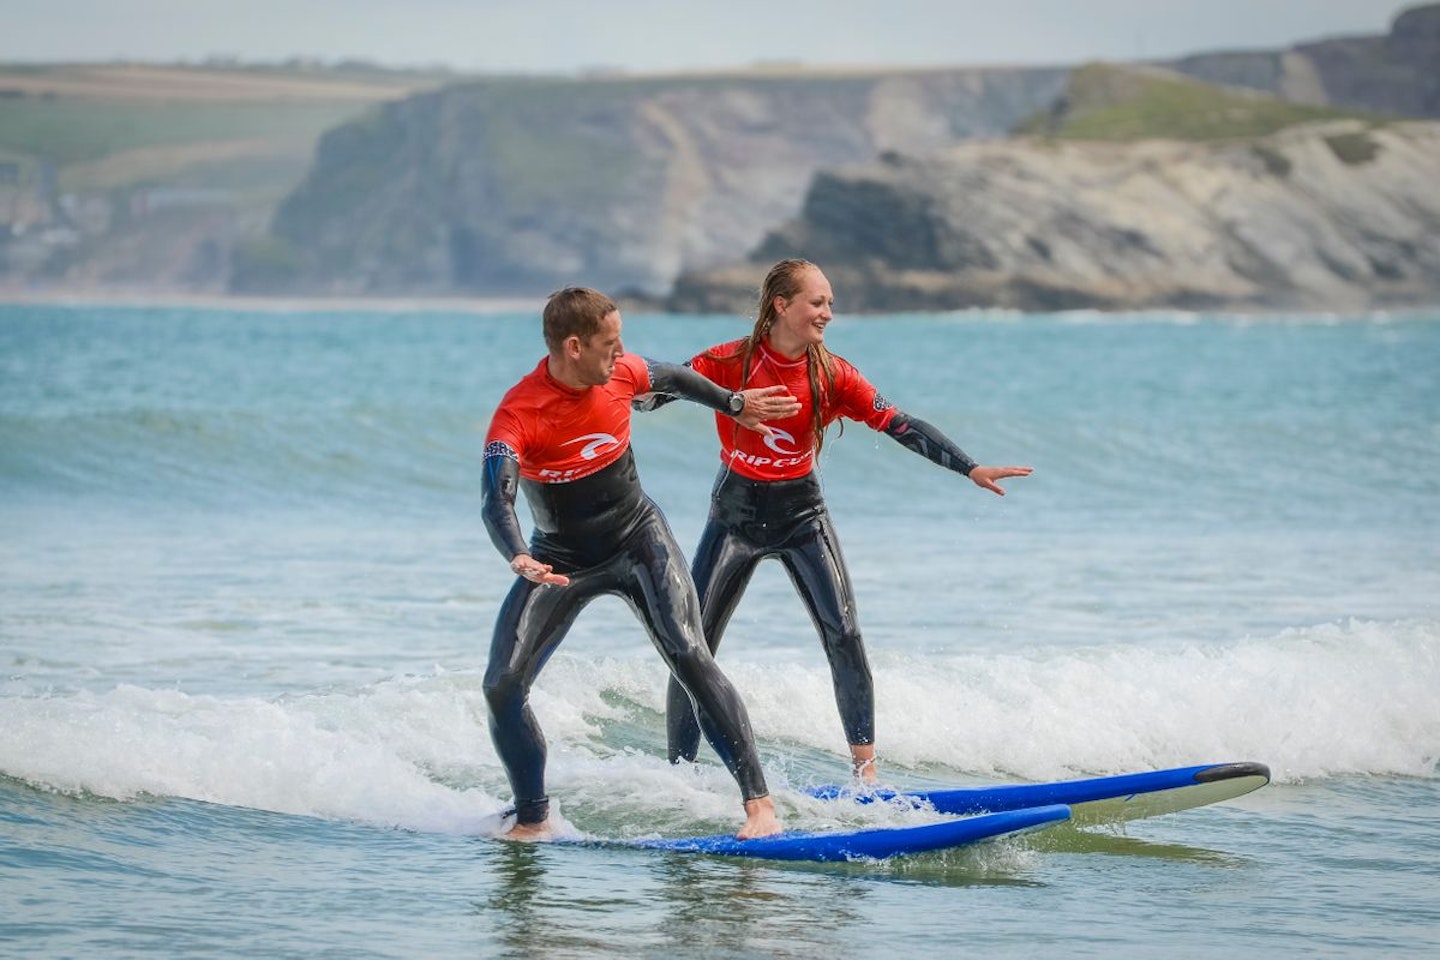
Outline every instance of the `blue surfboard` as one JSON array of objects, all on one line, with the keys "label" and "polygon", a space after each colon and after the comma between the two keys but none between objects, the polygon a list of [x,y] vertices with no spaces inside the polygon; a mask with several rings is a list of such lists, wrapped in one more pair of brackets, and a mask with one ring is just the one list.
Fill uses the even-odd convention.
[{"label": "blue surfboard", "polygon": [[[761,859],[826,862],[885,859],[901,855],[936,851],[1041,828],[1068,820],[1071,811],[1064,804],[1050,804],[1011,811],[959,818],[914,826],[843,831],[788,831],[769,837],[741,840],[730,834],[681,838],[644,838],[627,841],[599,841],[600,845]],[[597,841],[578,841],[593,844]]]},{"label": "blue surfboard", "polygon": [[806,791],[821,799],[853,799],[860,802],[908,802],[947,814],[962,815],[1008,811],[1053,804],[1068,804],[1077,825],[1118,822],[1167,814],[1239,797],[1269,783],[1270,768],[1259,762],[1209,764],[1113,776],[1044,783],[1003,785],[969,788],[948,788],[907,791],[857,790],[853,787],[823,786]]}]

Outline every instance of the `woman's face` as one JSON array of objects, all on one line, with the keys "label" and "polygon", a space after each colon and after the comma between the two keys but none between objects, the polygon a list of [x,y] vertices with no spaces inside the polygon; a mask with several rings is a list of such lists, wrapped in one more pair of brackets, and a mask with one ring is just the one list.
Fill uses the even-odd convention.
[{"label": "woman's face", "polygon": [[826,277],[818,268],[811,267],[804,270],[800,278],[800,288],[794,296],[788,299],[777,297],[775,301],[776,315],[771,335],[773,340],[778,340],[785,346],[806,347],[823,343],[825,328],[832,319],[833,297],[831,287]]}]

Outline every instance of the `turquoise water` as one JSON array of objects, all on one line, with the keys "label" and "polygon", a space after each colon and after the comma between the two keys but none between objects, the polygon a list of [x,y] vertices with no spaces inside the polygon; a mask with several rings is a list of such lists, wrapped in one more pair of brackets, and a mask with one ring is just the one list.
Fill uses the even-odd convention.
[{"label": "turquoise water", "polygon": [[[542,354],[537,319],[531,314],[0,306],[0,951],[26,956],[662,957],[885,956],[910,949],[947,956],[1206,957],[1261,950],[1329,957],[1433,956],[1440,947],[1440,314],[1332,318],[968,314],[837,319],[827,338],[903,409],[936,423],[981,462],[1035,467],[998,499],[854,423],[828,443],[821,473],[852,570],[877,682],[879,744],[886,776],[900,786],[1045,780],[1233,760],[1268,762],[1275,782],[1239,800],[1111,829],[1066,829],[881,864],[790,866],[585,847],[507,845],[488,838],[509,795],[486,731],[480,683],[492,620],[510,578],[479,522],[478,463],[489,411]],[[627,608],[608,598],[588,609],[538,684],[532,702],[550,740],[551,789],[564,830],[593,838],[728,831],[740,823],[736,788],[706,750],[696,770],[662,762],[664,670]],[[794,828],[909,822],[925,814],[808,801],[798,788],[845,776],[842,739],[823,658],[804,611],[778,566],[763,565],[729,631],[720,659],[746,698],[781,815]],[[708,412],[678,403],[636,421],[641,473],[687,550],[698,537],[718,460]],[[744,331],[741,318],[631,316],[624,331],[631,351],[672,360]]]}]

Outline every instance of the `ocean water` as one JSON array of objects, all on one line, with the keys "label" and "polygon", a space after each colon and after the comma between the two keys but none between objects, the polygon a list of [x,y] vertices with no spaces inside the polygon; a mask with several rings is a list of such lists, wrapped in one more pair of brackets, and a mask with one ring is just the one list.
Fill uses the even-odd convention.
[{"label": "ocean water", "polygon": [[[1123,826],[1057,830],[890,862],[799,866],[571,845],[512,845],[491,839],[509,792],[487,734],[481,684],[492,621],[511,578],[479,521],[479,458],[490,411],[543,353],[536,314],[283,308],[255,310],[0,305],[0,954],[31,957],[881,957],[909,951],[940,956],[1219,957],[1242,951],[1323,957],[1436,956],[1440,936],[1440,312],[1349,317],[974,314],[837,318],[827,339],[904,410],[935,423],[982,463],[1034,466],[999,499],[856,424],[832,433],[820,469],[853,576],[877,683],[879,745],[885,778],[898,786],[1047,780],[1235,760],[1269,763],[1273,784],[1238,800]],[[694,769],[663,762],[664,669],[626,606],[607,597],[589,607],[538,683],[532,702],[550,740],[550,787],[564,831],[593,839],[732,831],[740,822],[738,793],[707,747]],[[778,565],[764,564],[740,606],[719,657],[747,700],[778,809],[792,828],[921,822],[926,814],[809,801],[800,788],[846,777],[843,740],[815,632]],[[698,538],[718,460],[708,411],[680,403],[636,418],[640,473],[688,551]],[[746,330],[742,317],[629,316],[624,332],[631,351],[674,361]]]}]

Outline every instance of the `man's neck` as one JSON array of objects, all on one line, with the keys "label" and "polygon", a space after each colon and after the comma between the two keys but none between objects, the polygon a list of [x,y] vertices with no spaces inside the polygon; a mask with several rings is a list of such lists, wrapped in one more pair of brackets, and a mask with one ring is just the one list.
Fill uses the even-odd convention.
[{"label": "man's neck", "polygon": [[573,367],[567,363],[564,357],[558,357],[552,353],[547,357],[547,372],[552,379],[572,390],[581,391],[586,389],[588,385],[579,379]]}]

